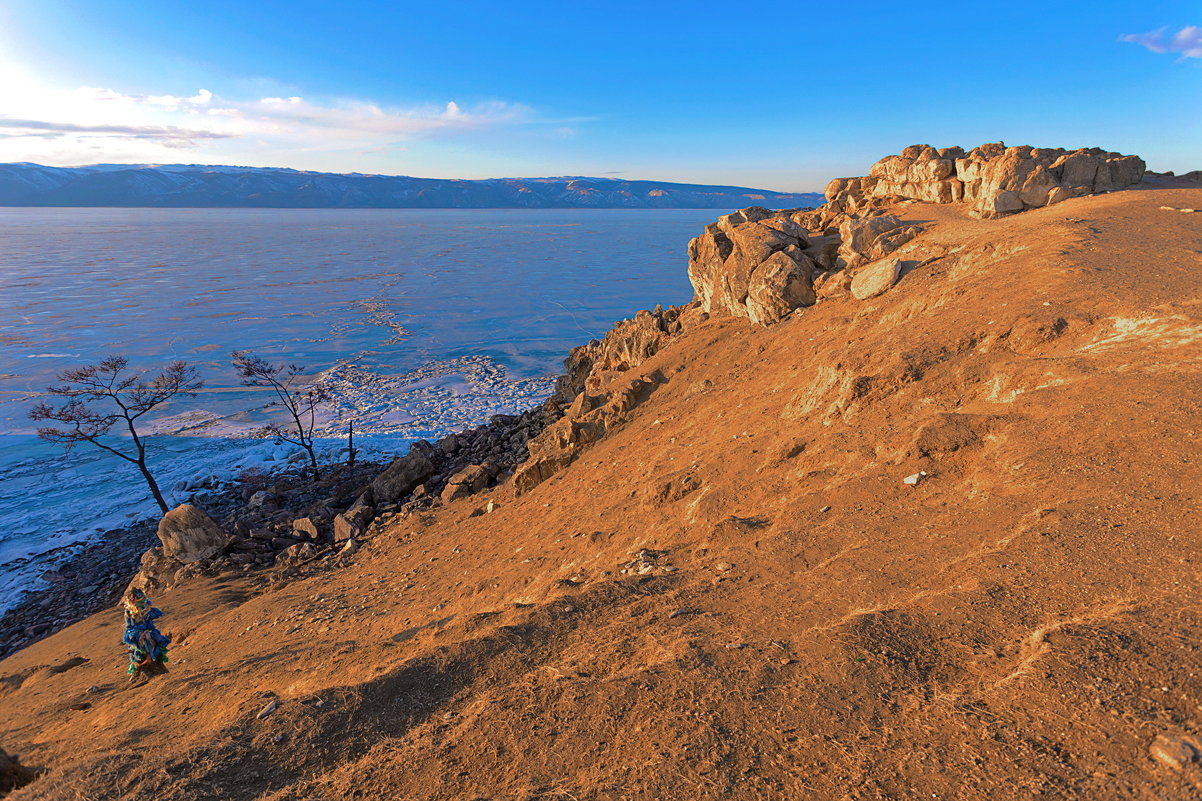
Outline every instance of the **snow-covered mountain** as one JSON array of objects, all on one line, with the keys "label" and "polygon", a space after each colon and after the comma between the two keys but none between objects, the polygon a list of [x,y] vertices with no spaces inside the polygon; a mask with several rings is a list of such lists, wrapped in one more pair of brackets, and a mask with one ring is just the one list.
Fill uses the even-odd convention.
[{"label": "snow-covered mountain", "polygon": [[760,205],[776,208],[810,207],[823,202],[818,193],[786,193],[752,188],[586,177],[518,178],[476,180],[428,179],[399,176],[308,172],[289,169],[199,165],[128,165],[106,164],[64,168],[25,163],[0,164],[0,206],[256,207],[319,208],[732,208]]}]

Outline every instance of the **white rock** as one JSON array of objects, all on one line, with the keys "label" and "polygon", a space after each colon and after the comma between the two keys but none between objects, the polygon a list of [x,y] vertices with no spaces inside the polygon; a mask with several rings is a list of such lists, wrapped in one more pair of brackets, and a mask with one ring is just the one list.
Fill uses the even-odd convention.
[{"label": "white rock", "polygon": [[1154,759],[1163,764],[1178,770],[1199,759],[1200,753],[1199,743],[1192,738],[1158,735],[1149,748],[1149,753]]},{"label": "white rock", "polygon": [[894,285],[899,278],[902,264],[898,258],[887,258],[866,265],[857,271],[852,279],[850,288],[852,296],[858,300],[865,300],[882,294]]},{"label": "white rock", "polygon": [[908,476],[903,479],[903,483],[912,486],[916,486],[929,475],[926,471],[921,471],[919,472]]}]

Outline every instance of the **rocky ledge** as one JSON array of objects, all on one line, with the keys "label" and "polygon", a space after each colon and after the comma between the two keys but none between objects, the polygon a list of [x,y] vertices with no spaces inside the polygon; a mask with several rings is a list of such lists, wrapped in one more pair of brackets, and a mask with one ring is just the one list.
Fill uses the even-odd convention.
[{"label": "rocky ledge", "polygon": [[990,218],[1056,203],[1065,199],[1127,188],[1142,181],[1146,166],[1141,157],[1105,151],[1098,148],[1067,150],[1058,148],[1008,147],[1001,142],[980,145],[967,152],[961,147],[936,149],[928,145],[911,145],[898,154],[885,157],[871,167],[868,176],[834,179],[825,190],[828,205],[835,211],[861,212],[874,206],[908,198],[936,203],[967,202],[975,216]]},{"label": "rocky ledge", "polygon": [[1091,148],[1074,150],[1009,147],[995,142],[966,151],[958,147],[939,149],[917,144],[875,163],[866,177],[834,179],[826,189],[827,202],[815,210],[749,208],[721,217],[689,244],[689,277],[695,291],[694,301],[706,313],[747,318],[764,326],[776,323],[799,308],[809,306],[826,297],[848,294],[863,301],[888,290],[904,273],[932,255],[911,244],[924,230],[920,225],[908,224],[885,210],[903,200],[966,204],[971,215],[990,218],[1053,204],[1069,198],[1126,188],[1142,181],[1146,169],[1143,159]]}]

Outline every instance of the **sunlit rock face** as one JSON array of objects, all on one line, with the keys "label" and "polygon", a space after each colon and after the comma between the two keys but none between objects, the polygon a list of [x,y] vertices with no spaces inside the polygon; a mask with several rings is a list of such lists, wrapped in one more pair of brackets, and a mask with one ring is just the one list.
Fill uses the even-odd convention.
[{"label": "sunlit rock face", "polygon": [[936,149],[928,145],[911,145],[899,155],[886,156],[871,167],[868,176],[831,180],[826,189],[827,205],[834,211],[859,214],[885,200],[912,199],[937,203],[967,202],[975,216],[991,218],[1060,202],[1064,199],[1123,189],[1142,181],[1146,164],[1141,158],[1093,148],[1069,150],[1059,148],[1007,147],[1000,142],[981,145],[967,152],[959,147]]}]

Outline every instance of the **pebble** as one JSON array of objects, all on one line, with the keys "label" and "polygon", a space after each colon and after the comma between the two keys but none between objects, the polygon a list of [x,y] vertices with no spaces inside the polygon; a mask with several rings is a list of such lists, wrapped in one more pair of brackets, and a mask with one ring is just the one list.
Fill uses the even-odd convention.
[{"label": "pebble", "polygon": [[723,561],[715,564],[715,569],[721,572],[726,572],[732,570],[735,564]]},{"label": "pebble", "polygon": [[918,484],[928,476],[927,471],[919,471],[918,473],[912,474],[903,478],[903,483],[907,485],[914,486]]},{"label": "pebble", "polygon": [[1202,745],[1192,738],[1174,736],[1158,735],[1148,749],[1151,757],[1162,764],[1179,770],[1192,763],[1198,761],[1202,754]]},{"label": "pebble", "polygon": [[266,718],[276,711],[280,705],[277,700],[273,699],[256,715],[257,719],[261,720]]}]

